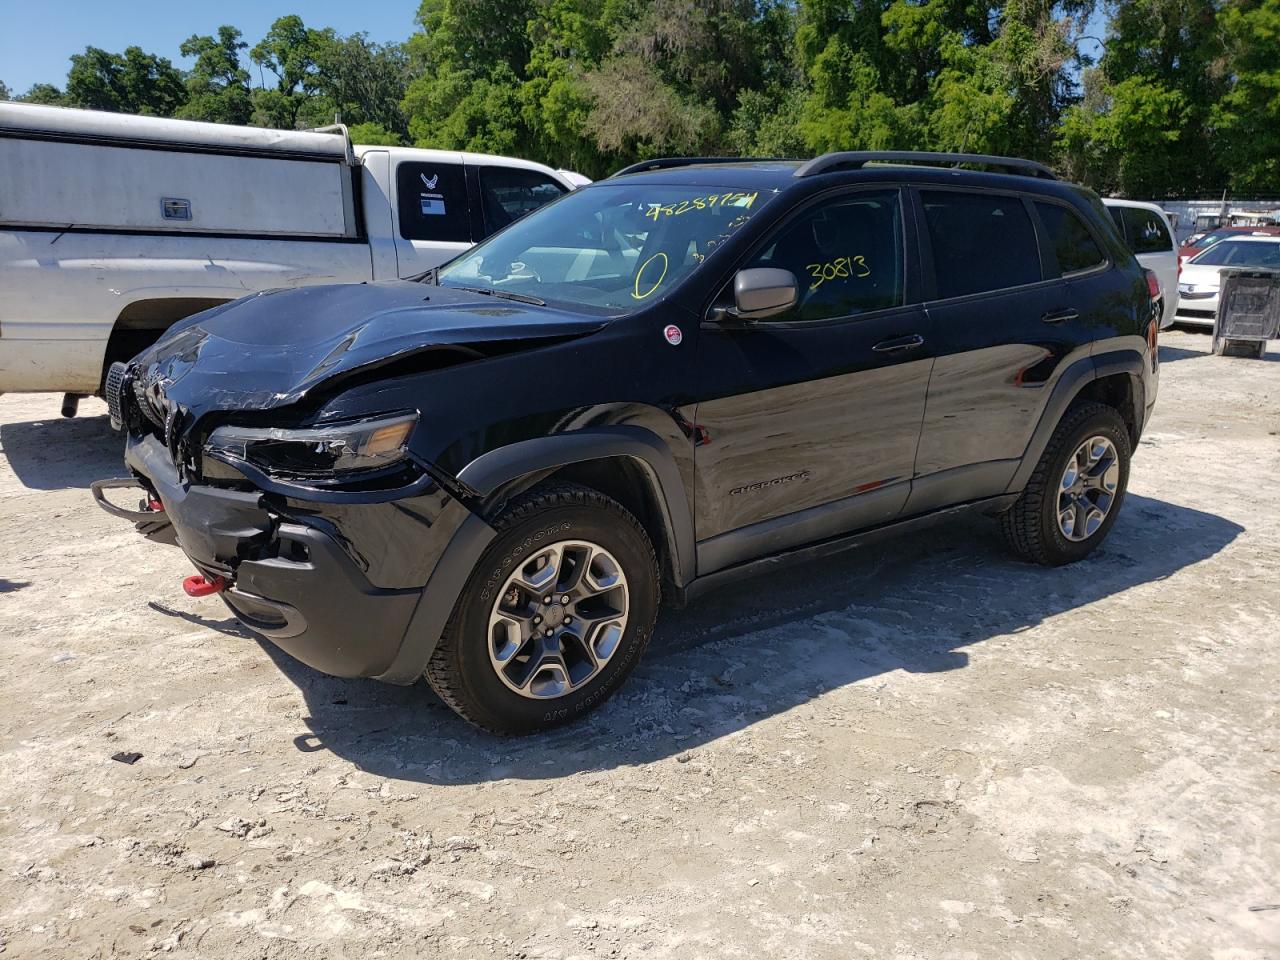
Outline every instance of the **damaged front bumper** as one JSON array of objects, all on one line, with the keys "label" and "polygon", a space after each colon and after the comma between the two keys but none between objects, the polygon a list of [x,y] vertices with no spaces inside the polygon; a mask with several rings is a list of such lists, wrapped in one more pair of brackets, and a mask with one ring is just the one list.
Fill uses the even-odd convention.
[{"label": "damaged front bumper", "polygon": [[125,459],[134,480],[148,492],[139,511],[124,510],[109,501],[105,492],[122,481],[99,481],[93,495],[107,511],[134,521],[146,537],[179,545],[206,580],[226,583],[219,593],[238,620],[297,659],[325,673],[345,677],[372,677],[390,682],[411,683],[420,677],[471,570],[494,533],[490,526],[434,483],[391,502],[361,502],[355,497],[336,504],[188,482],[181,477],[164,444],[153,435],[129,436]]}]

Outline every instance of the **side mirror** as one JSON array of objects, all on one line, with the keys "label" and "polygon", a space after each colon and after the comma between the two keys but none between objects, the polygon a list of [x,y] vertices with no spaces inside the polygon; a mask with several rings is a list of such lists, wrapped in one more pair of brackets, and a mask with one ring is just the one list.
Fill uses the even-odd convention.
[{"label": "side mirror", "polygon": [[735,275],[734,286],[735,307],[728,313],[736,318],[747,320],[761,319],[781,313],[793,307],[798,302],[798,284],[794,273],[784,269],[759,267],[741,270]]}]

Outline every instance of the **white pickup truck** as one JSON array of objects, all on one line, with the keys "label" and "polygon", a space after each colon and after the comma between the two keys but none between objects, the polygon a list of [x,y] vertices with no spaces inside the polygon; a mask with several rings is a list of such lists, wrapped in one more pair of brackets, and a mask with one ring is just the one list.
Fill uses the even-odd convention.
[{"label": "white pickup truck", "polygon": [[98,393],[109,364],[135,355],[175,321],[217,304],[269,288],[408,277],[438,265],[519,216],[574,188],[573,179],[548,167],[518,159],[434,150],[352,145],[343,126],[317,131],[282,131],[0,102],[0,391],[64,391],[63,415],[73,416],[79,396]]}]

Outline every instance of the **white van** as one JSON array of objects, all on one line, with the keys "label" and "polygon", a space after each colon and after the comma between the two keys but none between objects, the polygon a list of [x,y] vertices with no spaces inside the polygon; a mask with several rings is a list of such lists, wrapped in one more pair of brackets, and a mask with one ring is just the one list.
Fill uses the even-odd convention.
[{"label": "white van", "polygon": [[1177,244],[1174,239],[1174,232],[1164,211],[1157,204],[1116,198],[1104,198],[1104,202],[1121,235],[1142,266],[1153,271],[1159,280],[1163,301],[1161,329],[1172,326],[1178,301],[1178,280],[1180,269]]},{"label": "white van", "polygon": [[132,357],[179,318],[262,289],[320,283],[390,279],[415,275],[442,263],[507,223],[574,188],[572,180],[547,166],[510,158],[436,150],[352,145],[343,126],[317,131],[283,131],[0,102],[0,391],[59,391],[69,395],[63,414],[72,415],[78,396],[96,393],[111,362]]}]

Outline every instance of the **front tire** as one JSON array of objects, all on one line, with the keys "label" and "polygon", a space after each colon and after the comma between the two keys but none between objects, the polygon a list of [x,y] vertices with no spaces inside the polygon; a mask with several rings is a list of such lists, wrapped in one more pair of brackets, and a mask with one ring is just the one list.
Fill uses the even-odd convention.
[{"label": "front tire", "polygon": [[659,574],[652,544],[640,523],[617,502],[589,488],[566,482],[539,486],[512,501],[493,522],[498,534],[473,571],[427,668],[425,676],[442,700],[463,718],[487,731],[504,734],[532,733],[572,721],[598,706],[615,691],[638,661],[651,635],[659,604]]},{"label": "front tire", "polygon": [[1024,558],[1046,566],[1057,566],[1083,559],[1105,539],[1116,519],[1127,489],[1131,452],[1130,439],[1126,425],[1116,409],[1100,403],[1084,403],[1071,408],[1055,430],[1024,491],[1012,507],[1001,516],[1002,531],[1012,550]]}]

